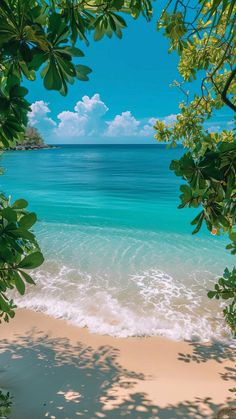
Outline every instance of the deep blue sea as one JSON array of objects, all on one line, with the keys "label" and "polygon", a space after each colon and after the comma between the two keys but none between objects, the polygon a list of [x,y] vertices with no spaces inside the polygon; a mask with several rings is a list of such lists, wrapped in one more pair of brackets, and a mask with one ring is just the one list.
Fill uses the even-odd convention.
[{"label": "deep blue sea", "polygon": [[170,160],[181,157],[182,148],[167,150],[164,145],[149,145],[89,145],[63,146],[53,149],[8,152],[4,154],[1,164],[5,169],[5,174],[0,178],[1,190],[14,199],[24,198],[29,201],[31,210],[37,212],[39,220],[35,229],[46,259],[45,263],[34,274],[38,286],[28,286],[26,297],[16,297],[17,305],[45,312],[55,317],[61,317],[78,326],[86,326],[93,332],[124,337],[135,335],[161,335],[175,339],[187,339],[195,337],[203,340],[211,338],[222,338],[226,335],[219,302],[209,301],[205,295],[217,276],[221,274],[225,266],[231,267],[234,261],[225,249],[226,239],[213,236],[206,230],[192,237],[190,221],[198,211],[177,209],[180,180],[169,169]]}]

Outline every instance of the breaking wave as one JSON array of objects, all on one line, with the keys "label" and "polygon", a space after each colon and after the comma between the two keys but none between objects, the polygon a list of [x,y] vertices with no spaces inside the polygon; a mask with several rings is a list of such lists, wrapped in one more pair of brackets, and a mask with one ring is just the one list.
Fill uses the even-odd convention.
[{"label": "breaking wave", "polygon": [[92,275],[74,268],[48,261],[43,267],[33,274],[37,283],[37,287],[28,288],[27,295],[22,298],[15,295],[15,300],[19,307],[31,309],[46,313],[56,318],[62,318],[74,325],[81,327],[87,327],[91,332],[119,337],[140,336],[151,336],[156,335],[178,340],[195,338],[202,341],[212,339],[224,339],[228,337],[224,324],[219,304],[208,300],[206,296],[206,290],[213,278],[209,272],[192,274],[183,282],[167,273],[155,268],[150,269],[128,276],[121,287],[120,283],[115,285],[114,277],[112,282],[107,275]]}]

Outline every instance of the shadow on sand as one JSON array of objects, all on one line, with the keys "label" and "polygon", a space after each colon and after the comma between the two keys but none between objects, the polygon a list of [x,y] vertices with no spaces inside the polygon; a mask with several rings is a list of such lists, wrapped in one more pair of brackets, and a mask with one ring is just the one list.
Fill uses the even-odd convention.
[{"label": "shadow on sand", "polygon": [[[200,363],[204,363],[210,360],[214,360],[216,362],[221,363],[225,360],[229,360],[235,363],[236,359],[236,347],[230,346],[221,342],[212,342],[208,344],[203,344],[196,342],[188,341],[189,345],[192,349],[192,354],[187,354],[179,353],[178,360],[188,363],[193,362]],[[232,383],[236,383],[236,367],[224,367],[224,373],[220,374],[221,378],[226,381],[231,381]],[[235,414],[235,419],[236,419],[236,412]]]},{"label": "shadow on sand", "polygon": [[229,360],[234,362],[236,358],[236,347],[230,346],[226,343],[215,341],[203,344],[198,342],[191,341],[187,341],[189,346],[192,350],[192,354],[187,354],[179,353],[179,360],[189,363],[189,362],[204,363],[210,360],[213,360],[221,364],[224,360]]},{"label": "shadow on sand", "polygon": [[[4,382],[4,387],[9,389],[14,396],[14,401],[12,419],[39,419],[43,418],[70,419],[78,418],[85,419],[117,419],[121,418],[134,419],[183,419],[222,418],[214,414],[223,407],[213,403],[210,398],[185,401],[176,405],[168,405],[163,408],[152,404],[144,393],[135,392],[135,384],[145,379],[143,375],[122,368],[117,361],[118,350],[109,346],[100,347],[96,350],[79,342],[75,347],[71,345],[68,340],[59,338],[55,339],[36,331],[33,331],[25,337],[18,337],[14,342],[5,340],[1,341],[0,364],[0,387]],[[194,348],[195,357],[193,361],[212,359],[201,346]],[[217,347],[213,347],[210,353],[217,358]],[[230,358],[231,354],[224,350],[220,356]],[[180,353],[180,359],[185,360],[185,355]],[[228,419],[232,416],[221,416]],[[192,360],[188,358],[188,363]]]}]

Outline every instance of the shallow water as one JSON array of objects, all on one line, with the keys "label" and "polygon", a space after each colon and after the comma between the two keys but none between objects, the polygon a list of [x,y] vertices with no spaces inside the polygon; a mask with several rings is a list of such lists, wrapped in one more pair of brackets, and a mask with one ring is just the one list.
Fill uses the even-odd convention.
[{"label": "shallow water", "polygon": [[176,339],[197,337],[201,339],[223,338],[227,335],[218,302],[209,301],[205,295],[217,275],[221,274],[225,266],[231,267],[233,263],[232,257],[225,250],[226,239],[214,237],[205,230],[192,237],[190,222],[196,210],[177,210],[180,180],[168,170],[171,159],[180,157],[183,149],[168,150],[162,145],[132,146],[81,146],[64,146],[57,149],[5,153],[2,164],[7,171],[1,179],[1,188],[6,194],[11,193],[14,199],[24,197],[30,201],[30,209],[37,212],[39,220],[36,231],[46,258],[45,264],[34,273],[38,287],[29,287],[25,297],[15,298],[19,306],[41,310],[56,317],[62,317],[80,326],[88,326],[91,331],[124,337],[134,335],[162,335]]}]

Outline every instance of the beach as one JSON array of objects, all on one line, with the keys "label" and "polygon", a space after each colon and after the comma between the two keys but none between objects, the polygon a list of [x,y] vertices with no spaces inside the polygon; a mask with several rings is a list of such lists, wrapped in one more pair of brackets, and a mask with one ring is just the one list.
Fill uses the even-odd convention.
[{"label": "beach", "polygon": [[140,337],[118,338],[90,333],[87,328],[80,328],[70,325],[66,321],[52,318],[44,314],[18,308],[15,319],[1,325],[1,350],[0,354],[1,364],[0,387],[11,392],[14,396],[12,419],[66,418],[70,419],[78,417],[89,419],[102,418],[158,419],[217,418],[216,412],[225,407],[235,406],[233,393],[228,390],[235,386],[235,365],[236,347],[218,342],[176,341],[161,337]]},{"label": "beach", "polygon": [[6,172],[2,179],[2,190],[12,192],[12,200],[24,197],[30,202],[30,210],[37,212],[38,221],[34,230],[45,257],[43,265],[31,272],[37,286],[27,285],[24,297],[14,291],[10,295],[18,307],[15,318],[8,324],[1,324],[0,387],[14,396],[12,419],[72,419],[79,417],[86,419],[106,418],[155,419],[221,418],[216,412],[234,405],[234,394],[228,390],[235,387],[235,344],[225,323],[220,302],[207,299],[207,293],[226,266],[231,267],[234,258],[224,249],[227,239],[212,235],[205,229],[193,237],[190,223],[196,214],[196,210],[178,211],[180,181],[169,171],[170,160],[182,156],[181,147],[171,151],[157,145],[151,146],[65,146],[55,149],[6,153],[3,161]]}]

